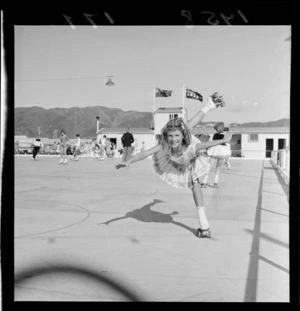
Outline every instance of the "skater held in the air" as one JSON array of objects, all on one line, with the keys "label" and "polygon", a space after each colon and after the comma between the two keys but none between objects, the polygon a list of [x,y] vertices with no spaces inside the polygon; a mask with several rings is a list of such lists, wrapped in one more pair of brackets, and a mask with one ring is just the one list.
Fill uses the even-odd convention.
[{"label": "skater held in the air", "polygon": [[230,141],[231,135],[225,135],[224,139],[201,143],[201,141],[191,134],[191,130],[203,119],[206,113],[220,106],[225,106],[222,97],[215,93],[209,97],[205,106],[190,120],[185,124],[182,118],[171,119],[162,130],[162,141],[152,148],[138,153],[124,163],[116,165],[117,169],[124,167],[128,167],[133,163],[145,159],[153,154],[154,168],[161,179],[174,187],[183,188],[190,188],[193,194],[193,198],[197,209],[197,213],[199,224],[199,228],[197,232],[198,237],[210,237],[211,235],[209,224],[206,217],[204,203],[199,178],[209,171],[209,158],[206,153],[205,149]]}]

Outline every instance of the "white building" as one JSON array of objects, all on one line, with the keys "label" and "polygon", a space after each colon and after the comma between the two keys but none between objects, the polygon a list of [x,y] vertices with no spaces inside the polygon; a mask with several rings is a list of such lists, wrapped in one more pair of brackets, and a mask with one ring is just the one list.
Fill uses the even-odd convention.
[{"label": "white building", "polygon": [[[233,127],[228,129],[233,135],[231,142],[232,156],[241,156],[247,158],[271,158],[271,154],[273,150],[280,150],[289,147],[290,141],[290,131],[288,127]],[[182,107],[174,107],[172,108],[159,108],[154,111],[153,115],[154,125],[154,129],[142,128],[131,128],[130,131],[133,135],[135,139],[134,145],[135,149],[135,153],[141,150],[142,142],[145,142],[145,148],[148,149],[154,146],[161,138],[161,130],[169,120],[176,117],[186,119],[186,109]],[[97,140],[101,139],[105,134],[116,145],[117,149],[122,149],[121,138],[127,128],[107,128],[99,129],[99,120],[97,120]],[[212,124],[209,126],[199,126],[194,128],[192,133],[200,138],[201,141],[206,141],[216,132]]]},{"label": "white building", "polygon": [[[130,128],[129,131],[133,136],[134,137],[134,141],[132,145],[135,147],[134,152],[134,154],[140,151],[143,145],[144,145],[145,149],[149,149],[150,148],[156,144],[155,137],[153,130],[145,128]],[[125,132],[126,132],[127,128],[103,128],[99,130],[98,130],[96,134],[97,134],[97,142],[98,142],[102,139],[104,135],[115,145],[117,150],[121,149],[123,148],[121,140],[121,138]],[[117,157],[117,153],[115,153],[116,155]]]},{"label": "white building", "polygon": [[185,120],[187,112],[185,108],[181,107],[174,107],[172,108],[159,108],[155,110],[153,115],[154,123],[154,131],[155,135],[159,135],[160,134],[162,129],[170,119],[177,118],[182,118]]},{"label": "white building", "polygon": [[[229,132],[233,134],[231,143],[232,155],[235,156],[240,152],[243,157],[248,158],[270,158],[273,150],[280,150],[289,147],[290,141],[290,137],[289,128],[285,127],[253,127],[249,128],[243,127],[235,127],[233,128],[229,128]],[[213,128],[209,127],[197,127],[192,131],[196,135],[212,135],[217,132]]]}]

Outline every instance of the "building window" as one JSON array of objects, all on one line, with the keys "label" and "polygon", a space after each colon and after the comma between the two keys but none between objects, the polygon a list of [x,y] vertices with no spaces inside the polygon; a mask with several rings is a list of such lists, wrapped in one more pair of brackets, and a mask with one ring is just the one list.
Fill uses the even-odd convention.
[{"label": "building window", "polygon": [[169,118],[170,120],[176,118],[178,118],[178,114],[169,114]]},{"label": "building window", "polygon": [[258,142],[258,134],[249,134],[248,137],[248,141],[251,142]]}]

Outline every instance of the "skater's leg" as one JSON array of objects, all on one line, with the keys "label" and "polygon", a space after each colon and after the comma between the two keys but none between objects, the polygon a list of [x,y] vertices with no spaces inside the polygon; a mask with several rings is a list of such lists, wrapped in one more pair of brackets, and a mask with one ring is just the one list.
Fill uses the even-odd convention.
[{"label": "skater's leg", "polygon": [[36,147],[34,147],[33,150],[33,158],[34,160],[38,152],[38,148]]},{"label": "skater's leg", "polygon": [[63,151],[64,149],[63,145],[60,145],[60,159],[59,164],[63,163]]},{"label": "skater's leg", "polygon": [[224,160],[222,159],[217,159],[216,169],[215,173],[214,186],[217,187],[218,187],[219,176],[220,172],[220,168]]},{"label": "skater's leg", "polygon": [[205,230],[209,228],[209,224],[207,219],[206,216],[205,212],[203,196],[200,184],[196,183],[192,189],[194,201],[197,209],[197,213],[200,229]]},{"label": "skater's leg", "polygon": [[195,116],[190,119],[192,120],[187,121],[187,126],[191,129],[193,128],[201,122],[206,114],[208,112],[217,108],[220,104],[221,96],[215,95],[217,96],[212,99],[212,96],[209,96],[205,105]]},{"label": "skater's leg", "polygon": [[229,156],[226,161],[227,165],[227,168],[230,169],[231,167],[229,160]]},{"label": "skater's leg", "polygon": [[64,160],[63,163],[66,164],[67,162],[67,146],[64,146],[63,149],[63,156]]},{"label": "skater's leg", "polygon": [[206,187],[208,179],[209,173],[212,167],[213,159],[214,158],[210,158],[209,163],[209,170],[205,175],[203,179],[203,182],[201,183],[201,187]]}]

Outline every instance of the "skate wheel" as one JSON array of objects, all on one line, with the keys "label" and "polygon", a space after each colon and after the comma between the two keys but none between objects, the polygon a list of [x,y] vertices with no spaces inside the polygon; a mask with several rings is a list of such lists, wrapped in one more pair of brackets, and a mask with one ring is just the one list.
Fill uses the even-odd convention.
[{"label": "skate wheel", "polygon": [[197,231],[197,236],[200,238],[211,238],[211,233],[210,229],[203,230],[199,228]]},{"label": "skate wheel", "polygon": [[201,188],[206,188],[207,186],[207,184],[203,183],[201,184]]},{"label": "skate wheel", "polygon": [[218,188],[218,184],[216,183],[214,183],[214,187],[217,188]]},{"label": "skate wheel", "polygon": [[215,92],[210,96],[214,99],[217,98],[219,96],[218,93],[219,92]]}]

